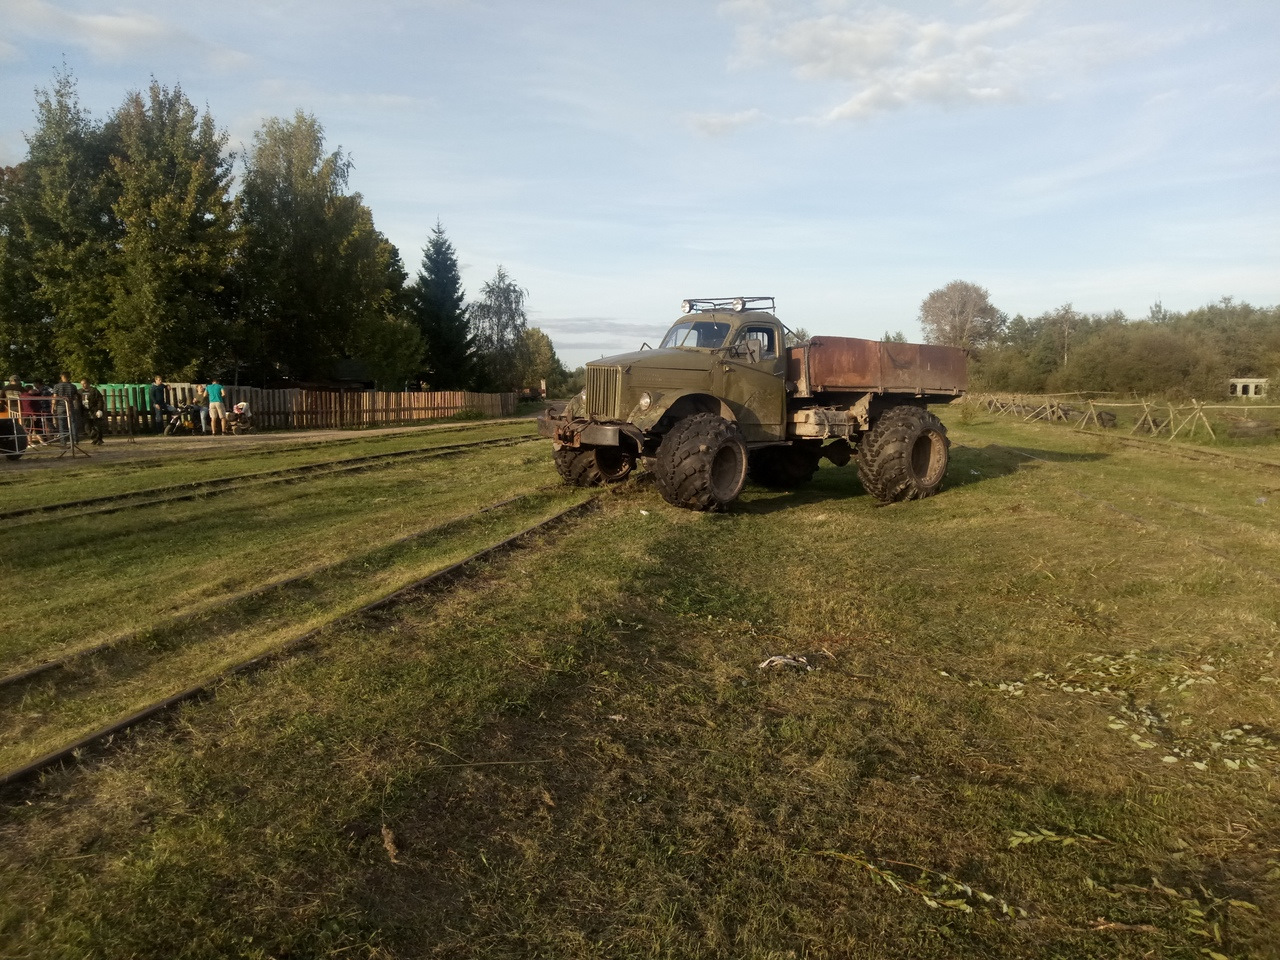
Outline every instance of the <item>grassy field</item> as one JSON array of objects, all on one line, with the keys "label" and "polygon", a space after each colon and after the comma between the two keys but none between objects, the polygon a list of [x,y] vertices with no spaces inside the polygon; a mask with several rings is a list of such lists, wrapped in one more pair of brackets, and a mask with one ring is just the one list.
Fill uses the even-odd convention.
[{"label": "grassy field", "polygon": [[[187,441],[180,438],[146,437],[131,446],[124,438],[113,438],[104,450],[94,450],[94,459],[71,459],[42,465],[48,468],[36,473],[22,469],[0,469],[0,502],[6,511],[58,503],[80,498],[118,495],[165,486],[222,479],[230,480],[245,473],[303,467],[327,460],[365,455],[392,454],[434,445],[527,436],[534,432],[528,420],[454,426],[445,424],[370,435],[354,431],[345,438],[313,442],[279,442],[287,435],[275,434]],[[123,451],[130,456],[122,461],[113,459]]]},{"label": "grassy field", "polygon": [[[221,686],[216,695],[11,799],[0,814],[0,955],[18,957],[890,957],[1280,957],[1280,662],[1280,472],[1208,459],[1188,460],[1063,428],[948,414],[954,448],[948,489],[929,501],[881,508],[861,493],[852,470],[825,467],[803,492],[749,490],[730,515],[673,511],[641,477],[607,493],[595,515],[485,567],[464,586],[331,628],[320,650]],[[475,490],[474,503],[555,483],[547,449],[506,448],[489,461],[455,460],[460,478],[396,477],[397,508],[422,520],[448,489]],[[299,546],[332,533],[332,560],[367,552],[338,516],[360,493],[337,486],[304,501],[329,519],[297,517]],[[123,515],[104,549],[129,557],[149,530]],[[24,657],[64,643],[52,626],[32,645],[20,623],[5,642]],[[98,617],[147,620],[130,597],[102,597]],[[253,513],[285,518],[298,508],[285,489]]]}]

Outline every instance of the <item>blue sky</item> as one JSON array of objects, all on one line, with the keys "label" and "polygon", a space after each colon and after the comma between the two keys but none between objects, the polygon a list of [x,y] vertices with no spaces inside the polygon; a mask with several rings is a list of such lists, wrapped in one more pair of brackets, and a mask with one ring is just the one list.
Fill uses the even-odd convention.
[{"label": "blue sky", "polygon": [[1187,310],[1229,295],[1263,306],[1280,302],[1280,7],[1272,0],[1125,2],[1121,0],[965,0],[884,4],[834,0],[646,0],[370,0],[362,1],[0,0],[0,165],[19,162],[34,121],[34,89],[49,86],[63,62],[77,76],[82,104],[101,120],[153,77],[207,107],[238,148],[267,117],[311,112],[355,163],[351,180],[413,273],[437,218],[456,247],[470,297],[501,263],[529,293],[530,322],[545,330],[568,365],[657,340],[687,296],[773,295],[783,321],[816,333],[872,337],[899,330],[916,339],[918,306],[930,291],[958,278],[983,285],[1001,310],[1033,316],[1070,301],[1078,310],[1144,316],[1156,299],[1172,310]]}]

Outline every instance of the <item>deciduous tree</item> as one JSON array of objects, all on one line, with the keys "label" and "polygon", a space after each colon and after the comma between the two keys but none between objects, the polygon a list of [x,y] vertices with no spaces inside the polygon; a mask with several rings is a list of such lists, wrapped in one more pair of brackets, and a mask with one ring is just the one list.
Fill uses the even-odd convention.
[{"label": "deciduous tree", "polygon": [[219,353],[228,338],[220,301],[231,268],[233,245],[233,204],[229,194],[234,156],[226,152],[227,134],[216,130],[213,118],[207,111],[201,117],[179,87],[169,90],[153,80],[147,94],[131,93],[113,117],[119,144],[111,162],[118,192],[112,208],[120,228],[110,275],[111,302],[104,334],[117,378],[145,381],[158,372],[168,377],[195,378],[202,362]]},{"label": "deciduous tree", "polygon": [[1004,317],[992,303],[985,288],[964,281],[956,280],[930,293],[921,304],[919,319],[927,342],[961,347],[971,350],[989,343],[998,337],[1004,322]]},{"label": "deciduous tree", "polygon": [[29,379],[37,375],[51,380],[55,372],[52,317],[40,298],[33,270],[31,247],[25,231],[23,213],[29,197],[27,164],[0,168],[0,369],[2,377],[17,373]]},{"label": "deciduous tree", "polygon": [[105,377],[112,367],[105,338],[120,227],[111,206],[117,192],[110,159],[115,143],[115,129],[94,123],[80,104],[75,78],[66,71],[57,74],[51,90],[37,90],[35,129],[27,139],[28,155],[15,199],[14,227],[21,237],[21,248],[30,269],[29,288],[42,315],[28,314],[24,321],[29,331],[46,324],[33,343],[51,342],[54,355],[40,363],[48,373],[58,366],[93,378]]},{"label": "deciduous tree", "polygon": [[522,356],[523,368],[521,372],[520,384],[523,388],[536,389],[545,380],[549,396],[559,396],[569,384],[570,375],[556,354],[551,340],[545,332],[536,327],[529,327],[524,330]]},{"label": "deciduous tree", "polygon": [[523,353],[525,345],[524,335],[527,324],[525,305],[528,292],[513,281],[500,264],[493,279],[482,286],[480,300],[472,303],[469,312],[475,334],[477,352],[480,362],[482,388],[503,391],[519,390],[522,385],[520,381],[525,364]]},{"label": "deciduous tree", "polygon": [[325,153],[323,126],[312,116],[298,110],[292,120],[269,119],[255,135],[247,160],[241,196],[244,249],[240,262],[242,281],[239,351],[255,359],[259,374],[310,380],[330,378],[334,362],[349,354],[353,329],[369,306],[387,292],[386,262],[379,260],[379,244],[371,215],[358,194],[346,194],[351,163],[341,150]]}]

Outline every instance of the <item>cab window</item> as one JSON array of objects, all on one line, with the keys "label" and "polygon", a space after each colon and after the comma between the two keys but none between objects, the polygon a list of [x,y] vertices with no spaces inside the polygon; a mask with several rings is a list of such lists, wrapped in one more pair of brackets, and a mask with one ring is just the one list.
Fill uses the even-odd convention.
[{"label": "cab window", "polygon": [[720,348],[729,330],[729,324],[724,322],[699,320],[679,323],[673,326],[668,332],[661,344],[661,348],[679,347]]},{"label": "cab window", "polygon": [[748,359],[752,362],[775,359],[778,355],[775,329],[770,326],[758,326],[752,325],[741,330],[734,343],[734,351],[743,359]]}]

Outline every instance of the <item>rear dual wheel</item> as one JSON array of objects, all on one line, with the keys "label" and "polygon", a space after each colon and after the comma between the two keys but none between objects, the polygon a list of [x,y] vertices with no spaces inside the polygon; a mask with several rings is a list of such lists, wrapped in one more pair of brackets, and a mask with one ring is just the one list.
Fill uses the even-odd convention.
[{"label": "rear dual wheel", "polygon": [[877,499],[885,503],[925,498],[934,495],[940,489],[949,461],[949,443],[944,426],[936,416],[921,407],[905,405],[889,409],[878,419],[858,446],[858,472],[864,488]]}]

